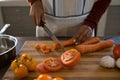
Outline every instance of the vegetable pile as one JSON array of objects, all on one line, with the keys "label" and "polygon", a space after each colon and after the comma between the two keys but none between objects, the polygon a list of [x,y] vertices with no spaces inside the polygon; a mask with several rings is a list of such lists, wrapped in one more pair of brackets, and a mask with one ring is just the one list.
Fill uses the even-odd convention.
[{"label": "vegetable pile", "polygon": [[20,57],[20,58],[17,57],[16,59],[11,62],[10,68],[14,71],[14,75],[18,78],[22,78],[27,77],[29,72],[37,70],[36,69],[37,64],[38,64],[36,60],[31,57],[28,53],[23,53]]}]

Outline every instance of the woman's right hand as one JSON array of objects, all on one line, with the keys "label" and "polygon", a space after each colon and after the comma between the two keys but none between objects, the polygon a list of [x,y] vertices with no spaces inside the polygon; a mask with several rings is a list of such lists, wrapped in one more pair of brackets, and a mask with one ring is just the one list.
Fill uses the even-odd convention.
[{"label": "woman's right hand", "polygon": [[40,26],[41,21],[45,23],[44,9],[43,8],[42,1],[40,0],[36,0],[38,1],[35,1],[32,5],[30,9],[30,16],[32,17],[35,24],[36,25]]}]

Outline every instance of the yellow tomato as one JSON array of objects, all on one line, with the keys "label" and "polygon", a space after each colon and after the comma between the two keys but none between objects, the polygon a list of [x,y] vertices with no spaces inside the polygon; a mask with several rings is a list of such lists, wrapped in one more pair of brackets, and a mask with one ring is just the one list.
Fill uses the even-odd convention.
[{"label": "yellow tomato", "polygon": [[57,77],[53,78],[53,80],[64,80],[64,79],[60,77]]},{"label": "yellow tomato", "polygon": [[46,74],[41,74],[37,77],[38,78],[34,80],[52,80],[52,77],[50,75]]},{"label": "yellow tomato", "polygon": [[20,64],[18,60],[16,59],[12,61],[10,67],[12,70],[15,70],[18,66]]},{"label": "yellow tomato", "polygon": [[25,59],[31,60],[32,57],[27,53],[25,53],[20,56],[20,60],[27,60]]},{"label": "yellow tomato", "polygon": [[22,64],[19,64],[19,65],[14,71],[15,76],[18,78],[23,78],[27,76],[28,75],[28,71],[26,66]]},{"label": "yellow tomato", "polygon": [[34,59],[30,60],[26,60],[25,64],[27,67],[29,71],[35,71],[37,64],[38,64],[36,60]]}]

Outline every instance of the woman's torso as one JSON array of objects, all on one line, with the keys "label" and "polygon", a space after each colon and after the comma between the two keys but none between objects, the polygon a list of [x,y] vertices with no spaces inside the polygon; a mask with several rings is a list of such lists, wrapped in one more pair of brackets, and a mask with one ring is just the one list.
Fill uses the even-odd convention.
[{"label": "woman's torso", "polygon": [[[78,30],[79,30],[80,25],[81,21],[82,23],[83,21],[89,13],[95,1],[96,0],[42,0],[44,8],[46,15],[45,13],[46,17],[46,24],[51,31],[57,36],[73,36],[77,31]],[[38,31],[36,31],[36,35],[39,36],[47,36],[46,32],[40,28],[39,29],[37,28]]]}]

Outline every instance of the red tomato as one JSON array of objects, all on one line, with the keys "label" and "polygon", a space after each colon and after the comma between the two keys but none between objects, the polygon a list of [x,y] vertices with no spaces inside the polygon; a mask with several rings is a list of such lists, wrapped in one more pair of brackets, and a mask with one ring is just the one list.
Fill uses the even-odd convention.
[{"label": "red tomato", "polygon": [[51,57],[50,58],[46,58],[43,62],[43,64],[46,70],[47,69],[49,71],[56,71],[60,70],[63,66],[59,58],[55,58]]},{"label": "red tomato", "polygon": [[61,55],[61,60],[64,65],[68,67],[71,67],[76,65],[80,60],[80,53],[75,49],[71,49],[66,51]]},{"label": "red tomato", "polygon": [[113,48],[113,52],[115,59],[116,59],[120,58],[120,44],[118,45],[117,45]]},{"label": "red tomato", "polygon": [[47,70],[46,70],[43,64],[44,63],[41,63],[37,65],[36,70],[43,73],[47,73],[49,71]]}]

